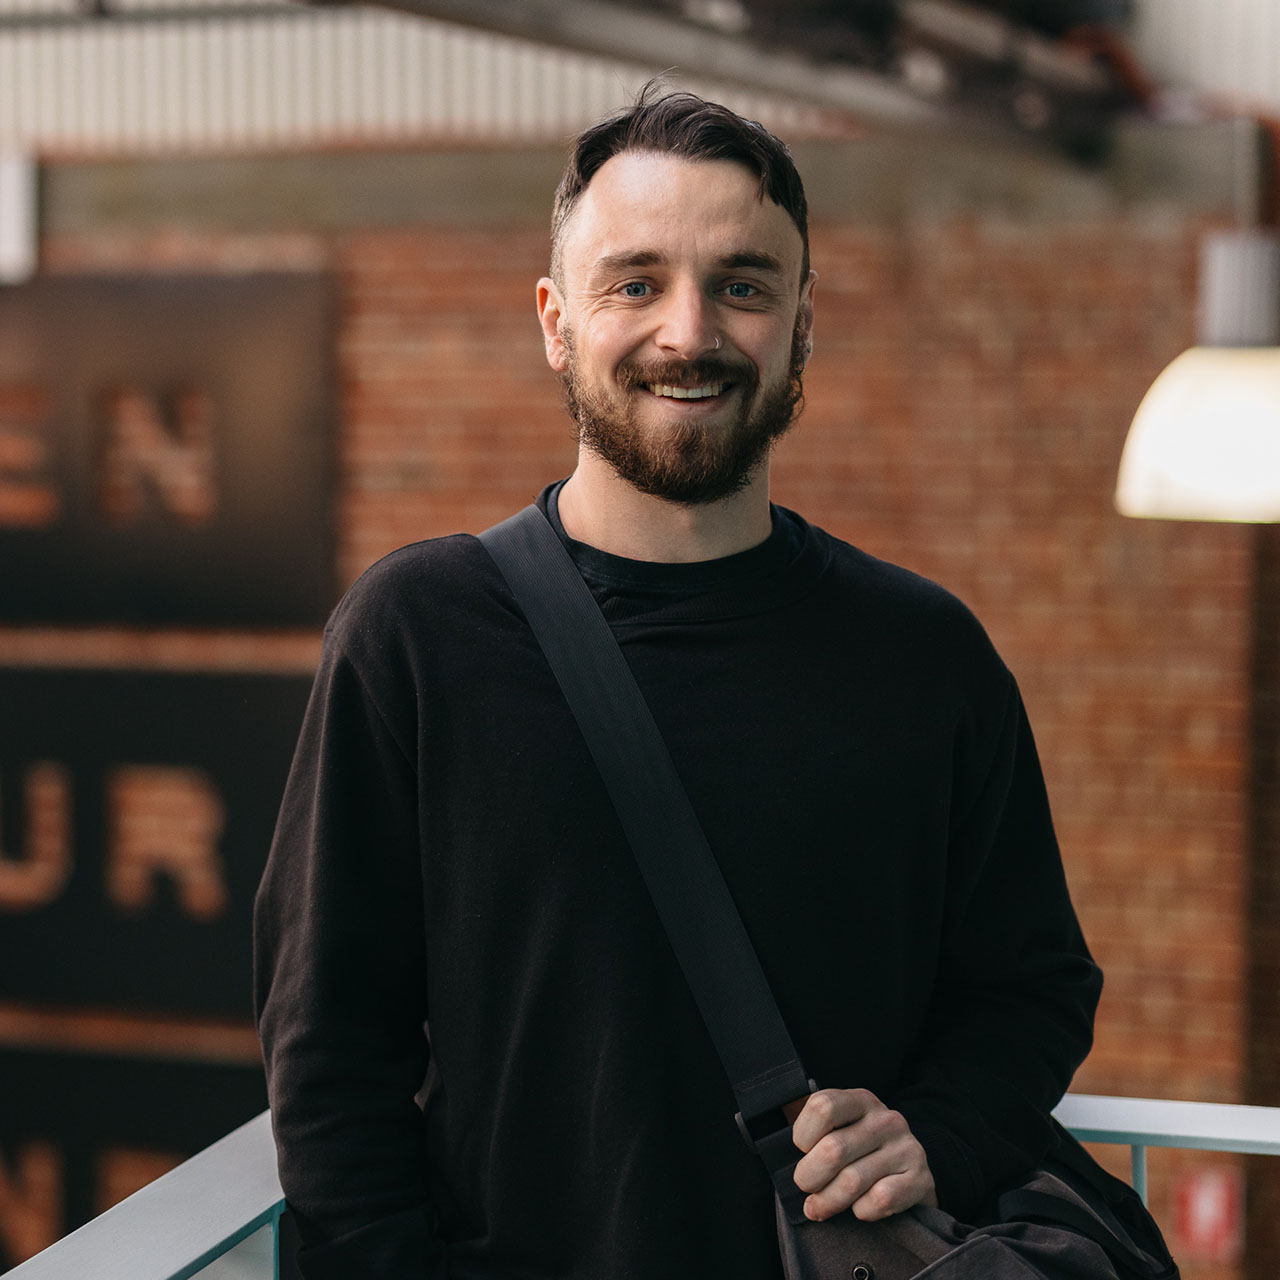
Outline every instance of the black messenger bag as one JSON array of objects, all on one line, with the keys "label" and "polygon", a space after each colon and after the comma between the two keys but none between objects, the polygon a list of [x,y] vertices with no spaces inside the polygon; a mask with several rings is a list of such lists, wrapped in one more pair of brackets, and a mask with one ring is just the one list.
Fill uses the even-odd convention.
[{"label": "black messenger bag", "polygon": [[1074,1138],[1055,1124],[1055,1145],[1038,1170],[995,1199],[979,1225],[964,1224],[942,1210],[920,1205],[883,1222],[864,1223],[848,1212],[821,1223],[793,1223],[778,1204],[778,1230],[786,1280],[995,1280],[1177,1280],[1178,1274],[1157,1226],[1133,1189],[1101,1168]]},{"label": "black messenger bag", "polygon": [[1018,1185],[1003,1190],[977,1224],[963,1224],[941,1210],[919,1206],[881,1222],[863,1223],[849,1211],[817,1224],[806,1219],[792,1174],[799,1155],[782,1109],[817,1088],[801,1064],[749,939],[660,733],[603,616],[567,551],[541,511],[532,505],[479,536],[497,564],[544,652],[597,764],[668,937],[732,1085],[739,1108],[737,1125],[766,1168],[775,1188],[779,1246],[786,1280],[1177,1280],[1178,1271],[1152,1218],[1133,1189],[1106,1173],[1066,1131],[1056,1127],[1056,1142],[1041,1168]]}]

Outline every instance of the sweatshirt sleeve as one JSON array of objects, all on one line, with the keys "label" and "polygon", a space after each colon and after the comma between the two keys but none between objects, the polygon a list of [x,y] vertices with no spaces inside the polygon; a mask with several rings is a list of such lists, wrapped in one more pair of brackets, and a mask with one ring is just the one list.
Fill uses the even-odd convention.
[{"label": "sweatshirt sleeve", "polygon": [[1102,985],[1101,970],[1093,963],[1071,905],[1034,742],[1021,699],[1010,676],[1006,704],[988,769],[977,774],[967,802],[959,792],[952,834],[942,955],[929,1018],[893,1100],[926,1150],[941,1205],[958,1216],[974,1209],[991,1189],[1034,1166],[1047,1151],[1053,1136],[1049,1116],[1091,1046],[1093,1018]]},{"label": "sweatshirt sleeve", "polygon": [[[437,1273],[439,1249],[431,1235],[420,1109],[415,1101],[427,1068],[426,985],[414,735],[407,726],[394,733],[340,640],[329,632],[284,796],[275,836],[255,905],[255,999],[276,1136],[281,1182],[303,1240],[298,1263],[307,1280],[419,1280]],[[413,690],[406,690],[404,720],[414,715]]]}]

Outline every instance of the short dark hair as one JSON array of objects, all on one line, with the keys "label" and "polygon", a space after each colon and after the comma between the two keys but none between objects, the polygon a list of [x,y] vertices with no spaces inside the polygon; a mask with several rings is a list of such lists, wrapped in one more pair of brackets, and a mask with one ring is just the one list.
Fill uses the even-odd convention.
[{"label": "short dark hair", "polygon": [[566,225],[580,198],[599,169],[614,156],[627,151],[652,152],[695,161],[728,160],[744,166],[759,179],[758,198],[769,198],[789,215],[799,231],[803,246],[801,288],[809,276],[809,251],[806,195],[798,172],[787,146],[759,123],[747,119],[725,107],[685,91],[670,91],[659,77],[644,84],[633,105],[589,127],[577,137],[555,195],[551,231],[551,271],[558,282],[561,277],[561,248]]}]

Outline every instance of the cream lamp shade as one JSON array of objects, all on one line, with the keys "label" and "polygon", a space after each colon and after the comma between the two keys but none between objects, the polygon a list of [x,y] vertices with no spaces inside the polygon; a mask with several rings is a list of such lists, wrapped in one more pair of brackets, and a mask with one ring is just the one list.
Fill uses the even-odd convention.
[{"label": "cream lamp shade", "polygon": [[1127,516],[1209,521],[1280,522],[1280,234],[1257,228],[1208,233],[1201,241],[1198,310],[1198,344],[1175,359],[1155,380],[1135,415],[1122,456],[1115,505]]},{"label": "cream lamp shade", "polygon": [[1180,354],[1157,378],[1138,408],[1122,455],[1115,504],[1123,515],[1175,519],[1280,523],[1280,347],[1215,347],[1199,346]]}]

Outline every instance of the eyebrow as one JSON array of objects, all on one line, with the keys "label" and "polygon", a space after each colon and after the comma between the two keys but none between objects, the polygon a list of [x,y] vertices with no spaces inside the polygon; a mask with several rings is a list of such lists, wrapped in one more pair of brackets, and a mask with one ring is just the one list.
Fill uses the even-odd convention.
[{"label": "eyebrow", "polygon": [[751,269],[774,273],[780,275],[784,274],[782,263],[773,255],[757,251],[739,251],[719,260],[718,266],[725,269]]},{"label": "eyebrow", "polygon": [[[597,260],[592,267],[592,275],[609,275],[633,269],[663,265],[666,260],[664,255],[654,250],[635,250],[605,256]],[[728,254],[716,261],[716,268],[723,270],[758,270],[781,276],[785,273],[781,262],[773,255],[759,251],[743,250]]]},{"label": "eyebrow", "polygon": [[664,256],[654,250],[637,250],[608,255],[599,259],[592,265],[591,276],[611,275],[637,268],[661,265],[664,261]]}]

